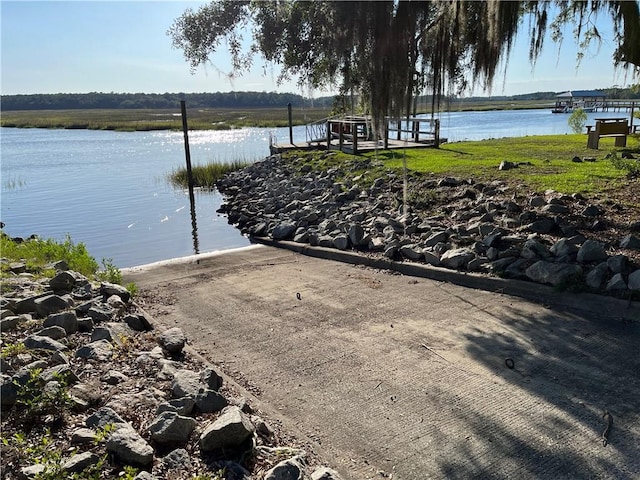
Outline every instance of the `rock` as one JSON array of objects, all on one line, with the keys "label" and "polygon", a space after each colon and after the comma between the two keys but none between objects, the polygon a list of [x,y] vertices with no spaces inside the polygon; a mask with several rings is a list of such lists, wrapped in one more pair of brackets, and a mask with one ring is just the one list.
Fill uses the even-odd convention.
[{"label": "rock", "polygon": [[197,424],[195,419],[188,417],[179,415],[175,412],[165,411],[156,417],[153,422],[149,425],[148,429],[150,433],[150,438],[154,441],[161,444],[185,444],[191,433],[195,428]]},{"label": "rock", "polygon": [[580,266],[572,264],[561,264],[540,260],[526,269],[525,274],[528,278],[537,283],[549,284],[556,286],[564,284],[573,280],[582,274],[582,269]]},{"label": "rock", "polygon": [[536,195],[529,200],[529,205],[532,207],[541,207],[547,204],[544,196]]},{"label": "rock", "polygon": [[595,205],[590,205],[583,209],[581,213],[582,216],[587,217],[595,217],[600,216],[604,214],[604,211],[599,207]]},{"label": "rock", "polygon": [[65,329],[59,326],[50,326],[36,332],[35,335],[44,337],[48,337],[55,340],[59,340],[64,338],[68,335]]},{"label": "rock", "polygon": [[29,479],[36,479],[40,477],[44,473],[46,469],[46,465],[39,463],[41,464],[36,464],[29,466],[21,468],[21,473],[24,478]]},{"label": "rock", "polygon": [[626,268],[627,262],[627,256],[620,254],[618,255],[612,256],[607,259],[607,265],[613,273],[623,273]]},{"label": "rock", "polygon": [[123,286],[116,284],[106,282],[102,282],[100,286],[100,293],[105,300],[114,295],[119,296],[123,302],[128,303],[130,299],[131,295],[129,291]]},{"label": "rock", "polygon": [[79,473],[88,468],[96,464],[100,461],[100,457],[94,453],[90,451],[86,451],[72,456],[62,465],[62,471],[68,473]]},{"label": "rock", "polygon": [[456,249],[448,250],[441,255],[440,260],[442,265],[448,268],[455,269],[460,269],[466,267],[469,261],[475,258],[475,254],[470,250],[466,248],[460,248]]},{"label": "rock", "polygon": [[11,315],[0,319],[0,332],[7,332],[13,330],[17,327],[20,322],[21,324],[23,320],[21,316]]},{"label": "rock", "polygon": [[189,471],[192,467],[192,463],[191,458],[189,454],[184,448],[179,448],[172,451],[162,458],[162,464],[166,469],[170,470],[174,470],[180,472],[184,472]]},{"label": "rock", "polygon": [[50,288],[55,292],[61,291],[64,292],[70,292],[79,284],[88,283],[88,279],[78,272],[68,270],[60,272],[50,279],[49,284]]},{"label": "rock", "polygon": [[1,374],[0,395],[0,400],[4,416],[4,410],[12,407],[16,403],[17,399],[17,387],[13,381],[13,378],[9,375]]},{"label": "rock", "polygon": [[334,470],[327,467],[321,466],[316,469],[311,475],[311,480],[342,480],[341,476]]},{"label": "rock", "polygon": [[113,352],[113,348],[108,340],[103,339],[84,345],[76,350],[75,356],[79,358],[92,359],[100,361],[106,361],[112,358]]},{"label": "rock", "polygon": [[223,412],[220,417],[206,427],[200,437],[199,442],[201,450],[205,452],[222,448],[230,448],[238,446],[253,434],[254,428],[250,421],[238,407],[234,406],[229,406]]},{"label": "rock", "polygon": [[173,399],[166,402],[161,403],[158,407],[156,412],[159,416],[160,413],[169,411],[177,413],[179,415],[190,415],[192,412],[195,405],[194,399],[190,397],[180,397],[182,398]]},{"label": "rock", "polygon": [[435,254],[431,252],[427,251],[423,251],[423,254],[425,263],[435,266],[439,266],[440,265],[440,261],[439,257]]},{"label": "rock", "polygon": [[85,421],[86,426],[91,428],[98,429],[103,429],[106,425],[110,424],[119,425],[126,425],[125,420],[112,409],[108,407],[102,407],[88,417]]},{"label": "rock", "polygon": [[264,477],[264,480],[304,480],[304,469],[300,457],[295,457],[280,462],[267,472]]},{"label": "rock", "polygon": [[347,233],[349,240],[353,246],[358,246],[362,245],[365,237],[364,231],[361,225],[357,223],[350,225],[348,229]]},{"label": "rock", "polygon": [[101,378],[101,381],[110,385],[116,385],[120,383],[125,382],[130,378],[126,375],[116,370],[111,369],[104,374]]},{"label": "rock", "polygon": [[620,245],[621,248],[640,250],[640,238],[636,237],[632,235],[627,235],[621,240]]},{"label": "rock", "polygon": [[637,291],[640,290],[640,268],[629,275],[628,280],[628,289],[633,291]]},{"label": "rock", "polygon": [[226,399],[216,391],[208,389],[200,389],[195,396],[195,403],[198,409],[202,413],[208,413],[217,412],[229,405]]},{"label": "rock", "polygon": [[67,309],[69,306],[66,300],[60,296],[56,295],[46,295],[35,300],[34,303],[35,312],[41,317],[46,317],[51,314]]},{"label": "rock", "polygon": [[103,322],[110,321],[115,313],[114,309],[108,305],[100,302],[95,302],[89,309],[86,313],[94,322],[98,323]]},{"label": "rock", "polygon": [[423,252],[421,248],[416,245],[403,245],[399,250],[401,255],[405,258],[411,260],[416,261],[420,260],[423,256]]},{"label": "rock", "polygon": [[441,242],[446,242],[448,238],[448,234],[444,231],[440,231],[432,234],[425,240],[424,245],[426,247],[432,247]]},{"label": "rock", "polygon": [[606,279],[609,270],[606,262],[602,262],[595,267],[587,274],[585,278],[585,282],[590,288],[595,289],[600,289]]},{"label": "rock", "polygon": [[551,256],[549,251],[546,246],[534,239],[528,239],[524,244],[520,253],[520,257],[527,259],[546,259]]},{"label": "rock", "polygon": [[174,327],[165,331],[160,335],[159,340],[160,345],[169,353],[173,355],[181,353],[186,343],[186,337],[183,331],[178,327]]},{"label": "rock", "polygon": [[131,426],[127,425],[118,427],[110,436],[106,443],[106,450],[114,455],[120,461],[128,465],[145,467],[152,463],[154,450]]},{"label": "rock", "polygon": [[566,238],[562,238],[553,245],[551,247],[549,251],[558,257],[571,256],[575,255],[578,251],[578,247],[573,243]]},{"label": "rock", "polygon": [[182,369],[176,372],[171,383],[171,387],[174,397],[178,398],[185,397],[190,397],[194,399],[200,390],[205,388],[202,384],[198,373],[190,370]]},{"label": "rock", "polygon": [[272,233],[272,238],[275,240],[286,240],[291,238],[296,229],[295,223],[289,222],[284,222],[277,225],[274,229]]},{"label": "rock", "polygon": [[569,208],[564,205],[560,204],[556,204],[552,203],[545,206],[542,209],[543,212],[555,214],[565,214],[569,212]]},{"label": "rock", "polygon": [[119,312],[123,311],[126,307],[126,303],[117,295],[110,295],[112,296],[108,297],[106,302],[110,307]]},{"label": "rock", "polygon": [[580,263],[586,263],[595,262],[606,261],[608,257],[604,245],[600,242],[593,240],[589,239],[584,242],[578,251],[577,256],[577,261]]},{"label": "rock", "polygon": [[529,224],[526,228],[530,231],[536,233],[545,234],[551,232],[556,225],[555,221],[552,219],[547,217],[543,217]]},{"label": "rock", "polygon": [[88,428],[77,428],[72,432],[70,440],[72,444],[76,445],[79,444],[91,444],[95,443],[97,438],[95,432]]},{"label": "rock", "polygon": [[608,291],[612,291],[625,290],[627,289],[627,285],[621,273],[616,273],[610,280],[607,284],[606,289]]},{"label": "rock", "polygon": [[38,349],[47,350],[62,351],[67,350],[67,347],[63,344],[55,340],[48,337],[33,335],[27,337],[23,342],[26,348],[31,349]]},{"label": "rock", "polygon": [[71,334],[76,332],[78,328],[78,322],[76,314],[74,311],[66,311],[62,312],[48,315],[43,324],[44,327],[57,326],[63,327],[67,334]]},{"label": "rock", "polygon": [[145,315],[141,314],[128,314],[123,317],[123,322],[127,324],[130,328],[136,331],[150,331],[154,329],[152,325]]},{"label": "rock", "polygon": [[519,167],[516,163],[504,160],[499,164],[498,170],[503,171],[513,169]]},{"label": "rock", "polygon": [[216,371],[211,368],[205,368],[199,375],[200,382],[205,385],[210,389],[217,391],[222,387],[223,383],[223,379]]},{"label": "rock", "polygon": [[349,246],[349,240],[348,236],[344,234],[341,234],[336,236],[333,240],[333,246],[337,249],[342,250],[346,250]]}]

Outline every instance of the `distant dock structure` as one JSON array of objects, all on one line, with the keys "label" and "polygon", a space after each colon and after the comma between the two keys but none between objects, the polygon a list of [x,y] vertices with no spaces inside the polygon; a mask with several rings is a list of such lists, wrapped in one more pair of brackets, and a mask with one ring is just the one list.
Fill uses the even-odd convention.
[{"label": "distant dock structure", "polygon": [[634,109],[640,108],[640,99],[613,100],[607,99],[605,93],[597,90],[574,90],[561,93],[557,95],[555,105],[552,109],[552,113],[571,113],[577,109],[581,109],[588,113],[595,112],[629,112],[633,113]]},{"label": "distant dock structure", "polygon": [[376,150],[384,150],[408,148],[421,148],[438,147],[440,143],[446,142],[446,139],[440,138],[440,123],[438,119],[430,119],[418,117],[406,117],[401,119],[389,117],[385,118],[384,133],[376,140],[371,116],[361,116],[345,115],[326,118],[305,126],[306,140],[302,142],[279,143],[277,138],[271,136],[270,141],[270,150],[271,154],[297,149],[308,150],[333,150],[351,154],[356,154]]}]

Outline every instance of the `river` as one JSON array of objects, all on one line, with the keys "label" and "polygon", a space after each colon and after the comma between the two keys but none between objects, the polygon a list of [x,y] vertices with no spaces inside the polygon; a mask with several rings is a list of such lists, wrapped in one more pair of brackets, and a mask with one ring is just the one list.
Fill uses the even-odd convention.
[{"label": "river", "polygon": [[[188,191],[171,186],[166,177],[184,164],[184,140],[181,132],[121,132],[86,130],[57,130],[1,128],[0,132],[1,174],[1,217],[8,235],[26,237],[32,234],[62,240],[67,234],[76,242],[82,242],[97,260],[108,259],[116,266],[123,268],[189,255],[245,246],[250,242],[216,212],[223,201],[218,192],[196,191],[194,216],[191,212]],[[569,133],[568,115],[552,114],[546,110],[534,110],[446,113],[441,115],[441,136],[453,141],[532,135]],[[288,142],[288,129],[245,128],[225,131],[194,131],[189,133],[192,165],[235,160],[258,160],[268,154],[269,136],[273,134],[282,142]],[[305,127],[294,127],[294,141],[305,141]],[[588,114],[591,125],[594,117],[628,116],[627,113]]]}]

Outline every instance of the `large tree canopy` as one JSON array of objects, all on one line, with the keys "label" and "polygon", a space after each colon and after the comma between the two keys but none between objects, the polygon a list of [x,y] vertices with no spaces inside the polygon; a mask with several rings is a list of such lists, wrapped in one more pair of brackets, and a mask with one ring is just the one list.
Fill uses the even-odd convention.
[{"label": "large tree canopy", "polygon": [[[384,115],[408,112],[413,94],[429,87],[436,98],[451,87],[465,88],[469,83],[491,85],[501,61],[507,58],[519,28],[528,23],[531,44],[530,57],[533,62],[541,50],[548,27],[553,41],[561,41],[563,26],[570,24],[582,49],[599,36],[594,19],[599,13],[611,16],[617,46],[612,64],[632,70],[633,76],[640,77],[640,9],[637,1],[562,0],[546,1],[392,1],[301,1],[297,0],[255,1],[222,0],[208,4],[195,11],[189,9],[175,21],[169,31],[174,47],[182,50],[192,69],[206,63],[224,42],[231,56],[234,76],[250,68],[256,53],[281,68],[279,81],[295,75],[301,84],[313,87],[338,84],[343,93],[357,91],[365,100],[378,128]],[[251,31],[250,48],[243,49],[248,26]]]}]

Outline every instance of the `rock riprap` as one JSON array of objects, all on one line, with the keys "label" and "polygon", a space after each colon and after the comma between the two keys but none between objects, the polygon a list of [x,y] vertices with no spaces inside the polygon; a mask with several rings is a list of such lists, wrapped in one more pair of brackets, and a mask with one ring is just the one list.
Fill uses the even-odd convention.
[{"label": "rock riprap", "polygon": [[[607,220],[607,209],[602,205],[591,203],[579,194],[568,195],[553,191],[526,194],[502,181],[483,183],[453,177],[409,179],[409,203],[404,205],[403,179],[392,172],[367,183],[367,170],[381,167],[374,160],[363,159],[325,170],[314,170],[301,155],[297,158],[284,158],[280,155],[273,155],[244,169],[228,174],[216,184],[226,201],[220,209],[244,234],[343,250],[350,249],[368,254],[379,254],[394,260],[418,262],[464,271],[470,271],[552,285],[564,288],[574,285],[600,293],[623,296],[638,290],[637,283],[640,238],[625,232],[616,238],[604,239],[599,234]],[[434,199],[441,199],[437,209],[429,208]],[[324,152],[323,159],[329,158],[334,152]]]},{"label": "rock riprap", "polygon": [[[198,475],[214,475],[222,469],[240,479],[275,477],[271,474],[252,475],[247,466],[260,465],[264,472],[283,469],[277,465],[283,457],[261,456],[261,448],[282,448],[276,429],[252,409],[246,399],[224,384],[222,376],[186,348],[188,341],[183,331],[176,327],[160,332],[155,330],[151,319],[132,299],[126,288],[108,283],[93,283],[76,271],[60,270],[52,279],[36,280],[21,267],[3,280],[1,384],[2,416],[2,478],[66,478],[76,474],[81,478],[88,478],[92,472],[101,472],[100,478],[120,478],[126,466],[138,469],[137,479],[188,479]],[[338,474],[324,467],[313,469],[305,464],[297,452],[290,456],[300,468],[299,478],[339,478]],[[25,448],[25,440],[32,448]]]}]

